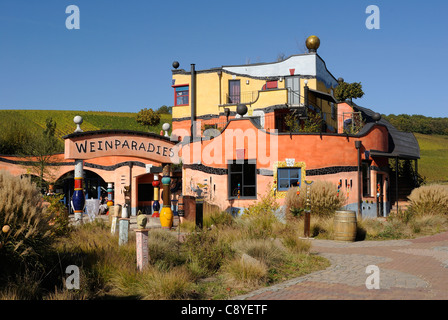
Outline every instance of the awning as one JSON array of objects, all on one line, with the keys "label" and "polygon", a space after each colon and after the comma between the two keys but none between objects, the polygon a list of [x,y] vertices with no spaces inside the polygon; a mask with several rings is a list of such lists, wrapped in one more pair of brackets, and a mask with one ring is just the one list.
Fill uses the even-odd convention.
[{"label": "awning", "polygon": [[330,94],[323,92],[311,89],[309,89],[309,92],[313,93],[314,96],[320,99],[328,101],[333,103],[337,103],[338,101]]}]

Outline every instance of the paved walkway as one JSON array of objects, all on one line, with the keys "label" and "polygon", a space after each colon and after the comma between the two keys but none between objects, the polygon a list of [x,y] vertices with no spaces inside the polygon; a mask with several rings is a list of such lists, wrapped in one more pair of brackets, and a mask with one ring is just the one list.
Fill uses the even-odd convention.
[{"label": "paved walkway", "polygon": [[[411,300],[448,300],[448,231],[441,234],[409,240],[375,241],[366,241],[350,243],[346,243],[327,240],[312,240],[312,252],[327,258],[331,261],[331,266],[324,270],[269,287],[258,290],[234,299],[241,300],[318,300],[325,299],[348,300],[398,300],[402,299]],[[371,265],[379,267],[379,289],[367,289],[366,282],[367,278],[373,276],[372,271],[366,274],[366,268]]]}]

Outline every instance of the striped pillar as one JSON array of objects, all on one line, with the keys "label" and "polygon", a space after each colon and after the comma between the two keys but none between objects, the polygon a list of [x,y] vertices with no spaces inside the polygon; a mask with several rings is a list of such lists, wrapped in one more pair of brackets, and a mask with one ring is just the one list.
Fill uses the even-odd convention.
[{"label": "striped pillar", "polygon": [[74,212],[75,224],[78,225],[83,223],[83,213],[85,206],[85,196],[83,188],[83,160],[75,160],[74,188],[74,192],[72,198],[72,207]]},{"label": "striped pillar", "polygon": [[107,190],[108,194],[108,198],[107,205],[109,208],[114,205],[113,196],[113,191],[114,193],[113,187],[113,183],[108,183],[108,188]]},{"label": "striped pillar", "polygon": [[159,212],[160,208],[159,197],[159,188],[160,184],[159,177],[158,175],[154,175],[154,180],[152,183],[152,184],[154,188],[154,195],[153,208],[153,212],[152,217],[158,217],[160,216]]},{"label": "striped pillar", "polygon": [[161,225],[163,229],[171,229],[173,222],[173,214],[171,208],[171,199],[170,184],[171,180],[170,175],[170,166],[166,165],[163,170],[162,186],[163,190],[163,206],[160,213],[160,219]]}]

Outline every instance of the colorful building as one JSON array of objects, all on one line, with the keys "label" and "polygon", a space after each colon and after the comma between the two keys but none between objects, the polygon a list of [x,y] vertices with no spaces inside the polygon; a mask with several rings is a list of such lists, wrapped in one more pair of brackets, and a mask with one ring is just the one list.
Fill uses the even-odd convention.
[{"label": "colorful building", "polygon": [[[106,196],[112,204],[129,205],[129,213],[135,216],[138,210],[148,214],[152,214],[152,205],[155,198],[153,181],[162,175],[162,169],[165,164],[171,164],[175,156],[173,150],[175,143],[168,137],[152,133],[123,130],[99,130],[101,131],[75,132],[64,137],[65,141],[65,153],[53,155],[47,164],[48,168],[44,177],[45,181],[52,185],[51,189],[56,193],[61,193],[65,195],[63,200],[72,213],[72,209],[70,205],[77,187],[75,183],[77,176],[75,168],[78,161],[82,163],[79,186],[83,189],[86,199],[99,199]],[[15,175],[34,175],[28,163],[34,161],[33,159],[25,159],[14,156],[0,156],[0,170],[4,169]],[[180,193],[180,180],[173,169],[173,179],[172,188],[173,194]]]},{"label": "colorful building", "polygon": [[[174,199],[181,194],[186,198],[201,197],[209,205],[235,213],[259,200],[261,196],[271,191],[282,205],[287,191],[291,187],[303,189],[305,180],[327,180],[335,184],[347,195],[346,208],[356,211],[363,217],[387,216],[399,197],[398,178],[391,174],[390,159],[404,159],[417,161],[420,157],[419,146],[413,134],[399,131],[374,111],[351,103],[336,101],[333,90],[341,83],[328,70],[324,61],[317,53],[320,41],[312,35],[307,41],[308,53],[292,56],[279,62],[228,66],[196,71],[193,64],[189,71],[179,69],[179,63],[173,63],[172,78],[173,98],[171,136],[122,130],[105,130],[84,132],[78,127],[74,133],[65,136],[65,153],[52,156],[52,177],[46,176],[47,181],[55,184],[55,191],[65,194],[65,203],[69,205],[75,192],[82,188],[88,200],[108,195],[115,204],[128,205],[133,215],[139,210],[152,215],[154,202],[162,198],[154,188],[153,182],[161,181],[162,168],[171,163],[177,169],[171,171],[170,190]],[[31,174],[24,163],[32,160],[9,156],[0,156],[0,167],[17,175]]]},{"label": "colorful building", "polygon": [[258,200],[262,194],[273,191],[280,203],[284,203],[283,198],[290,187],[304,187],[304,180],[328,180],[339,186],[348,194],[346,208],[358,211],[358,216],[385,216],[389,213],[397,186],[390,174],[389,158],[418,160],[420,156],[418,144],[413,134],[398,131],[378,114],[366,108],[335,100],[333,92],[340,82],[328,70],[324,61],[317,53],[320,41],[315,36],[306,40],[309,53],[292,56],[279,62],[220,67],[206,70],[196,70],[193,64],[190,71],[179,69],[179,62],[174,63],[172,87],[174,91],[173,134],[182,138],[183,194],[194,195],[201,185],[206,193],[206,200],[224,210],[239,211]]}]

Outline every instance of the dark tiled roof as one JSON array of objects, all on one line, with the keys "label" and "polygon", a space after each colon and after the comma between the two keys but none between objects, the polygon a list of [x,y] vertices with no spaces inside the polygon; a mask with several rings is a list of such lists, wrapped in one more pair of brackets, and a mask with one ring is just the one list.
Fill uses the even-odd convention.
[{"label": "dark tiled roof", "polygon": [[[389,151],[386,153],[376,152],[372,152],[372,155],[380,155],[392,157],[397,157],[405,159],[420,159],[420,150],[418,142],[413,133],[405,132],[401,131],[397,129],[385,119],[382,118],[377,122],[387,127],[389,134]],[[371,123],[375,123],[373,116],[375,112],[367,108],[362,107],[357,105],[353,103],[354,111],[360,111],[367,124]]]}]

